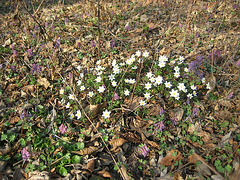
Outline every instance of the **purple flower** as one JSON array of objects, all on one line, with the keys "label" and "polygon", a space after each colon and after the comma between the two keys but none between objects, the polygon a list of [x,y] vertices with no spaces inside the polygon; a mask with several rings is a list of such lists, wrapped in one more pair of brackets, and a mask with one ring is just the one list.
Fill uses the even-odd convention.
[{"label": "purple flower", "polygon": [[33,56],[33,52],[32,49],[30,49],[26,50],[28,51],[30,57]]},{"label": "purple flower", "polygon": [[231,92],[228,96],[227,98],[230,99],[233,97],[233,92]]},{"label": "purple flower", "polygon": [[32,67],[32,74],[39,73],[42,71],[42,67],[41,66],[37,64],[33,64]]},{"label": "purple flower", "polygon": [[27,150],[27,148],[23,148],[21,152],[23,161],[25,161],[29,159],[30,159],[30,154]]},{"label": "purple flower", "polygon": [[165,111],[162,106],[160,109],[160,117],[163,113],[164,114]]},{"label": "purple flower", "polygon": [[25,111],[24,109],[21,115],[20,116],[21,121],[22,120],[26,117],[27,117],[26,109]]},{"label": "purple flower", "polygon": [[60,134],[63,134],[67,132],[67,128],[64,124],[60,124],[62,125],[59,127],[60,132],[62,133]]},{"label": "purple flower", "polygon": [[240,66],[240,59],[238,59],[238,60],[235,64],[237,65],[235,66]]},{"label": "purple flower", "polygon": [[199,112],[199,108],[197,107],[195,107],[193,111],[192,116],[193,118],[197,116],[198,116]]},{"label": "purple flower", "polygon": [[32,36],[35,40],[36,38],[36,36],[34,32],[32,35]]},{"label": "purple flower", "polygon": [[0,64],[0,69],[2,69],[3,65],[4,64]]},{"label": "purple flower", "polygon": [[51,31],[54,32],[54,26],[51,26]]},{"label": "purple flower", "polygon": [[77,46],[80,50],[81,46],[80,41],[79,43],[78,41]]},{"label": "purple flower", "polygon": [[69,22],[68,21],[68,18],[65,18],[65,23]]},{"label": "purple flower", "polygon": [[115,41],[113,40],[110,42],[111,48],[115,47]]},{"label": "purple flower", "polygon": [[93,41],[91,41],[91,47],[95,47],[95,42]]},{"label": "purple flower", "polygon": [[193,60],[190,64],[189,62],[189,71],[191,71],[196,74],[199,74],[199,72],[197,72],[197,68],[200,66],[201,66],[203,59],[201,56],[198,56],[194,62]]},{"label": "purple flower", "polygon": [[81,30],[82,28],[82,26],[79,26],[78,30]]},{"label": "purple flower", "polygon": [[193,121],[191,117],[189,115],[185,120],[186,122],[189,118],[190,120],[190,122],[193,123]]},{"label": "purple flower", "polygon": [[47,22],[44,23],[46,28],[48,26],[48,22]]},{"label": "purple flower", "polygon": [[176,118],[174,115],[173,117],[171,117],[172,124],[175,126],[177,125]]},{"label": "purple flower", "polygon": [[145,145],[141,148],[139,148],[139,151],[141,151],[143,156],[146,157],[147,155],[150,151],[146,144],[143,144]]},{"label": "purple flower", "polygon": [[115,91],[114,96],[114,100],[119,100],[120,97],[119,96]]},{"label": "purple flower", "polygon": [[11,67],[11,71],[15,71],[15,66],[13,65],[11,65],[10,69]]},{"label": "purple flower", "polygon": [[72,73],[69,73],[69,79],[72,79],[73,75]]},{"label": "purple flower", "polygon": [[130,26],[126,26],[125,29],[126,30],[130,31],[131,30]]},{"label": "purple flower", "polygon": [[165,127],[165,126],[162,120],[158,123],[155,123],[154,126],[156,126],[155,132],[156,131],[162,132],[162,131]]},{"label": "purple flower", "polygon": [[56,42],[56,47],[59,47],[60,45],[60,39],[57,39]]},{"label": "purple flower", "polygon": [[17,51],[15,50],[13,50],[13,55],[16,56],[17,56]]},{"label": "purple flower", "polygon": [[34,30],[36,30],[40,29],[39,28],[36,24],[34,28],[36,29]]}]

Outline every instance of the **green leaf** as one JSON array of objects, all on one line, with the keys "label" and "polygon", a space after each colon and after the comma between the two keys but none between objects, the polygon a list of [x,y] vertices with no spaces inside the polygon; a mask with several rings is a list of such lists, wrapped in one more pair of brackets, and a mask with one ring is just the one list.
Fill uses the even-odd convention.
[{"label": "green leaf", "polygon": [[76,142],[76,147],[77,149],[75,150],[80,150],[84,149],[85,145],[83,142],[78,142],[77,144]]},{"label": "green leaf", "polygon": [[64,167],[60,167],[59,172],[59,173],[61,176],[65,176],[69,173],[67,171]]},{"label": "green leaf", "polygon": [[1,137],[1,141],[7,140],[7,135],[6,134],[2,134]]},{"label": "green leaf", "polygon": [[232,170],[232,168],[229,164],[225,166],[225,171],[226,169],[227,173],[230,173]]},{"label": "green leaf", "polygon": [[22,138],[20,138],[19,141],[22,147],[25,147],[26,145],[26,143],[24,139]]},{"label": "green leaf", "polygon": [[79,164],[81,160],[81,156],[75,155],[72,157],[72,163],[75,164]]},{"label": "green leaf", "polygon": [[229,123],[228,121],[225,121],[219,126],[224,127],[228,127]]},{"label": "green leaf", "polygon": [[174,152],[170,155],[174,156],[177,156],[177,151],[173,151]]}]

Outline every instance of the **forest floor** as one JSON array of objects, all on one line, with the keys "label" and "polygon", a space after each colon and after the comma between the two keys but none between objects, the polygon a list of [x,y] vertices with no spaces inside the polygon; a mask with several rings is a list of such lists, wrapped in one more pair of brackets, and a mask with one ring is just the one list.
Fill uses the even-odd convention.
[{"label": "forest floor", "polygon": [[0,149],[0,179],[149,179],[167,180],[188,179],[238,179],[240,172],[240,87],[239,83],[240,57],[240,5],[238,0],[208,1],[197,1],[118,0],[109,1],[93,0],[79,1],[28,0],[24,1],[1,1],[0,16],[0,127],[1,136]]}]

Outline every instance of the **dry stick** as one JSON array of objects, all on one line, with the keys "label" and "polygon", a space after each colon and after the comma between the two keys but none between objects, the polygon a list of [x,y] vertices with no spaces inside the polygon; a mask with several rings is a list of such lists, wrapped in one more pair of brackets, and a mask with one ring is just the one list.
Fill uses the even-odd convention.
[{"label": "dry stick", "polygon": [[37,13],[41,6],[44,1],[45,0],[42,0],[36,11],[35,11],[33,15],[35,15]]},{"label": "dry stick", "polygon": [[[71,92],[74,96],[74,98],[80,107],[83,113],[88,120],[92,125],[97,132],[99,133],[98,129],[96,127],[93,123],[92,121],[86,113],[82,106],[76,97],[71,87],[71,85],[70,87],[66,81],[63,82],[69,87]],[[114,162],[117,167],[118,168],[121,175],[123,179],[126,179],[122,171],[119,167],[115,159],[109,149],[102,136],[100,134],[100,137],[107,150]],[[31,14],[23,5],[22,3],[22,5],[24,8],[34,20],[40,27],[41,31],[41,33],[44,35],[45,39],[45,43],[46,41],[45,33],[47,34],[45,30],[37,20],[32,16],[31,15]],[[61,73],[57,71],[57,72],[62,79],[64,80],[64,78],[61,74]],[[51,61],[52,62],[54,67],[55,67],[54,62],[51,57],[49,57]]]}]

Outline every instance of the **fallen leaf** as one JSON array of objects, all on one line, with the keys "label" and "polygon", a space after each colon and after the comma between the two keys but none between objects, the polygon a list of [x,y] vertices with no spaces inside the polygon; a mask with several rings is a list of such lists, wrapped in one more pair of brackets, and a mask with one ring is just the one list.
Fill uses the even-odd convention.
[{"label": "fallen leaf", "polygon": [[112,175],[107,171],[105,170],[101,170],[103,171],[98,171],[97,174],[105,178],[107,178],[112,179]]},{"label": "fallen leaf", "polygon": [[87,164],[87,169],[92,173],[94,169],[95,165],[95,159],[90,160]]},{"label": "fallen leaf", "polygon": [[200,156],[194,152],[193,153],[193,154],[188,157],[189,162],[193,164],[196,164],[197,161],[203,161],[204,163],[204,159]]},{"label": "fallen leaf", "polygon": [[46,90],[50,85],[49,81],[45,78],[41,78],[41,76],[37,81],[39,84],[45,87]]},{"label": "fallen leaf", "polygon": [[111,139],[109,142],[109,143],[112,147],[112,150],[116,149],[116,148],[121,146],[126,142],[128,141],[122,138],[118,138],[116,139]]},{"label": "fallen leaf", "polygon": [[99,148],[92,146],[90,146],[90,147],[82,149],[83,150],[77,151],[71,151],[72,153],[84,156],[87,155],[91,154],[99,150]]},{"label": "fallen leaf", "polygon": [[168,152],[168,153],[159,163],[160,165],[169,166],[174,165],[175,162],[181,160],[183,160],[182,154],[177,150],[172,149],[172,150]]}]

